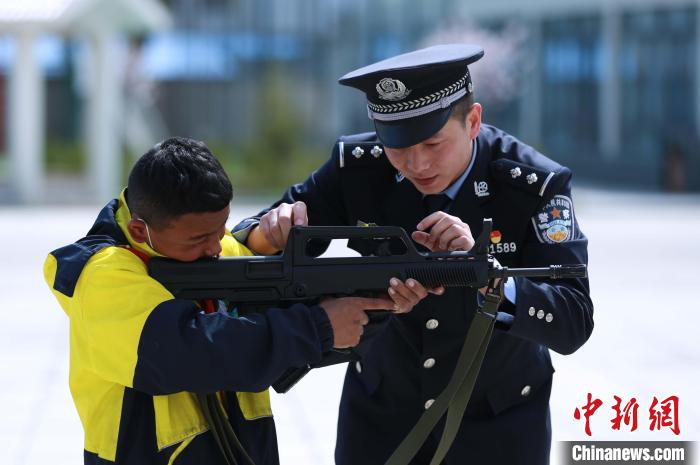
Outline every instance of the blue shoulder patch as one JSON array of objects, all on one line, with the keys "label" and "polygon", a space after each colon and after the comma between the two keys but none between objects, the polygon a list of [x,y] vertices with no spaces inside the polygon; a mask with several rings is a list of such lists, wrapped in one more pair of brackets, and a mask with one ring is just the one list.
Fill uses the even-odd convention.
[{"label": "blue shoulder patch", "polygon": [[532,223],[537,237],[543,243],[547,243],[551,244],[564,242],[570,240],[576,236],[576,224],[574,216],[573,203],[569,197],[562,195],[555,195],[551,200],[546,203],[532,219]]}]

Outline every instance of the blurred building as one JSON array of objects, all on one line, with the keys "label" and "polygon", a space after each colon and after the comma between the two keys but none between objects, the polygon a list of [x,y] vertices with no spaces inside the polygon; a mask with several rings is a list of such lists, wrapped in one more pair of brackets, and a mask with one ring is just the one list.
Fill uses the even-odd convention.
[{"label": "blurred building", "polygon": [[[336,80],[351,69],[440,40],[479,41],[486,47],[486,57],[474,66],[477,99],[485,104],[484,121],[503,127],[553,158],[574,168],[577,179],[612,186],[673,190],[700,190],[700,82],[699,37],[700,0],[589,0],[585,1],[521,0],[284,0],[164,0],[175,21],[172,30],[144,36],[132,50],[138,55],[141,82],[148,82],[156,111],[142,117],[158,121],[161,132],[202,138],[215,146],[233,146],[268,135],[262,130],[273,117],[291,122],[279,126],[295,132],[302,145],[325,151],[339,134],[371,130],[361,94],[338,85]],[[62,139],[73,137],[81,109],[76,91],[82,78],[78,67],[81,45],[66,40],[55,51],[47,92],[47,138]],[[0,70],[3,49],[0,42]]]},{"label": "blurred building", "polygon": [[[553,156],[575,168],[578,176],[612,185],[632,185],[669,190],[700,190],[700,151],[698,147],[700,128],[700,65],[698,43],[699,1],[676,0],[590,0],[582,2],[492,0],[474,11],[480,18],[500,20],[515,17],[528,26],[530,37],[525,53],[532,58],[534,65],[528,76],[529,84],[520,99],[519,134]],[[466,14],[469,8],[462,4],[461,13]]]},{"label": "blurred building", "polygon": [[[271,62],[277,63],[287,93],[309,129],[306,140],[329,146],[337,134],[371,129],[360,94],[335,84],[338,77],[357,67],[419,46],[442,28],[463,29],[467,41],[476,26],[498,35],[515,24],[527,32],[512,57],[517,67],[501,67],[501,72],[513,73],[517,91],[505,102],[485,101],[485,120],[504,127],[554,158],[575,168],[578,178],[611,185],[673,190],[700,189],[700,151],[697,147],[700,119],[699,1],[695,0],[591,0],[584,2],[548,0],[435,1],[405,0],[207,0],[171,0],[169,4],[179,26],[170,40],[181,40],[189,55],[178,74],[163,77],[163,108],[170,127],[174,132],[194,131],[206,139],[250,137],[269,108],[260,108],[261,95],[268,91],[263,77]],[[484,66],[498,50],[486,50],[486,58],[474,67]],[[498,39],[489,44],[499,49]]]}]

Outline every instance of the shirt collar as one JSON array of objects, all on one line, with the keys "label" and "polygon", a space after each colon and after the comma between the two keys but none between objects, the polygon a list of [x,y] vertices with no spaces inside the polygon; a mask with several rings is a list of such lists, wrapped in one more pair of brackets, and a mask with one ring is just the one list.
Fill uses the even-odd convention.
[{"label": "shirt collar", "polygon": [[447,195],[451,201],[454,201],[464,182],[467,178],[471,171],[474,165],[476,157],[477,151],[477,147],[476,140],[472,140],[472,153],[470,162],[463,174],[441,193]]}]

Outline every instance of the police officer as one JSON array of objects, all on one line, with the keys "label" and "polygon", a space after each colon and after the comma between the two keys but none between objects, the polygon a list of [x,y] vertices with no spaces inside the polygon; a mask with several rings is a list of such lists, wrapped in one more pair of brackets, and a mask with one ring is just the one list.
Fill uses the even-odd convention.
[{"label": "police officer", "polygon": [[[468,66],[484,56],[480,46],[454,44],[432,47],[396,56],[351,72],[340,79],[340,83],[364,91],[375,132],[339,137],[329,160],[302,183],[292,186],[272,208],[237,225],[236,236],[259,254],[282,250],[292,224],[329,225],[355,225],[359,222],[403,226],[418,245],[432,251],[469,250],[482,227],[482,218],[493,218],[490,250],[504,266],[547,266],[551,264],[587,263],[587,241],[577,222],[570,191],[571,171],[496,127],[482,123],[482,106],[475,102]],[[443,462],[449,464],[548,464],[551,439],[549,401],[553,370],[548,349],[570,355],[589,339],[593,326],[593,308],[587,279],[549,280],[511,277],[505,284],[505,298],[500,306],[496,328],[455,441]],[[341,401],[335,458],[338,464],[379,464],[385,461],[448,383],[479,299],[476,290],[448,289],[441,295],[428,295],[410,312],[395,316],[357,361],[348,365]],[[409,304],[428,294],[422,284],[409,280],[405,283],[397,281],[390,291]],[[429,463],[441,435],[440,423],[414,459],[415,464]]]}]

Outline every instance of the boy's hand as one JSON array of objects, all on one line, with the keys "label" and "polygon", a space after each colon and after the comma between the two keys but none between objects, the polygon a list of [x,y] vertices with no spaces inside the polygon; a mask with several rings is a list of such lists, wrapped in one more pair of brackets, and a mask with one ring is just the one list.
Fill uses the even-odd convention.
[{"label": "boy's hand", "polygon": [[364,327],[370,320],[365,311],[370,310],[388,310],[394,308],[394,302],[385,298],[344,297],[342,298],[330,298],[322,301],[320,305],[326,312],[331,323],[333,331],[335,348],[344,348],[353,347],[358,344],[363,333]]}]

